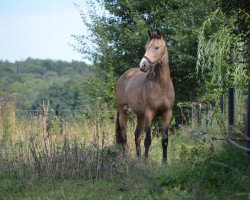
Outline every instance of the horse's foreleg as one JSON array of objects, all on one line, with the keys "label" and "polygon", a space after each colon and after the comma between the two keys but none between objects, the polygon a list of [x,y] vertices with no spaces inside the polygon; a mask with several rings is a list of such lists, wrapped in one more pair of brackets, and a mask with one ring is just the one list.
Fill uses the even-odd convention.
[{"label": "horse's foreleg", "polygon": [[146,137],[144,142],[145,150],[145,157],[147,158],[148,156],[149,148],[151,144],[151,126],[152,120],[154,116],[154,113],[151,111],[150,111],[146,113],[145,118],[145,127]]},{"label": "horse's foreleg", "polygon": [[168,138],[168,127],[172,117],[172,110],[168,110],[168,112],[166,112],[163,116],[163,129],[162,140],[163,156],[163,162],[166,162],[167,164],[167,154]]},{"label": "horse's foreleg", "polygon": [[135,139],[136,149],[136,153],[138,157],[141,156],[141,148],[140,146],[142,134],[144,124],[144,120],[143,118],[139,118],[138,116],[137,120],[137,124],[135,132]]},{"label": "horse's foreleg", "polygon": [[116,125],[120,128],[117,129],[116,135],[116,139],[117,143],[122,145],[124,152],[125,153],[126,153],[127,143],[126,124],[127,126],[127,112],[123,110],[121,110],[120,112],[119,110],[119,115],[116,117],[118,117],[117,121],[118,119],[118,125]]}]

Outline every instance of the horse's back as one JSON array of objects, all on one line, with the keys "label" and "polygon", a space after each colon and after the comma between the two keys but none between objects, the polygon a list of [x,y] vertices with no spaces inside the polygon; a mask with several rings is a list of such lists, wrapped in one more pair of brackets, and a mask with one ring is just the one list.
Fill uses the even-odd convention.
[{"label": "horse's back", "polygon": [[116,84],[116,90],[122,90],[124,91],[126,86],[130,81],[132,79],[138,79],[136,78],[140,75],[144,75],[146,73],[142,72],[139,68],[132,68],[128,70],[118,79],[118,80]]},{"label": "horse's back", "polygon": [[137,102],[137,98],[141,98],[141,94],[142,84],[146,76],[146,73],[142,72],[139,68],[132,68],[128,70],[127,70],[118,80],[116,84],[116,94],[118,107],[119,106],[127,105],[131,107],[133,103],[133,102]]}]

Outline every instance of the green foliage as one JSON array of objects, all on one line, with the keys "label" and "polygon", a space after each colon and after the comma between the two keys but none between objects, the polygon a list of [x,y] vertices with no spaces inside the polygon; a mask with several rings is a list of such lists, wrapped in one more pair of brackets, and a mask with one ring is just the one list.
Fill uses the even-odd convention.
[{"label": "green foliage", "polygon": [[217,92],[215,93],[221,92],[231,86],[236,85],[247,85],[247,83],[250,79],[250,71],[248,59],[249,52],[248,51],[248,45],[250,41],[247,37],[250,34],[249,31],[243,32],[239,27],[240,19],[238,14],[244,15],[245,18],[249,20],[249,15],[241,10],[230,15],[229,17],[219,9],[218,9],[210,15],[207,20],[206,19],[198,32],[199,33],[198,38],[199,43],[198,48],[198,56],[196,65],[198,72],[200,71],[204,78],[206,83],[206,87],[208,91]]},{"label": "green foliage", "polygon": [[[104,180],[96,181],[90,181],[86,182],[74,180],[65,180],[53,182],[48,181],[44,180],[38,180],[30,182],[31,183],[18,181],[14,178],[3,175],[0,175],[0,198],[4,200],[21,199],[28,199],[32,200],[43,199],[56,199],[79,200],[108,199],[113,200],[121,198],[121,196],[128,196],[130,195],[119,193],[119,181],[115,182],[109,182]],[[130,180],[126,180],[128,185]]]},{"label": "green foliage", "polygon": [[33,108],[36,108],[41,107],[42,101],[46,101],[44,102],[50,101],[50,105],[52,108],[70,110],[77,110],[81,109],[85,102],[84,103],[83,88],[83,80],[80,78],[70,78],[70,79],[64,82],[58,82],[54,83],[45,90],[43,91],[39,94],[39,98],[37,98],[33,105]]},{"label": "green foliage", "polygon": [[[207,15],[215,9],[216,5],[216,1],[206,0],[201,1],[195,0],[189,1],[185,0],[181,1],[172,0],[167,2],[162,0],[155,3],[154,1],[122,0],[115,1],[111,0],[96,1],[94,0],[89,2],[89,12],[85,13],[81,11],[84,22],[89,32],[81,36],[75,36],[79,43],[78,50],[92,58],[95,68],[93,80],[96,84],[92,86],[93,90],[100,88],[107,84],[106,91],[101,98],[108,103],[115,101],[111,99],[105,99],[105,95],[111,97],[114,93],[114,85],[119,76],[128,69],[133,67],[137,67],[144,53],[144,47],[147,40],[147,29],[160,29],[165,37],[169,47],[171,74],[176,89],[177,101],[190,100],[199,94],[202,87],[202,80],[197,76],[195,67],[197,47],[197,30],[202,24]],[[187,88],[192,88],[192,90],[187,90]]]},{"label": "green foliage", "polygon": [[78,109],[83,102],[83,97],[81,95],[83,80],[83,76],[88,76],[90,67],[85,63],[76,61],[68,62],[62,61],[44,60],[28,58],[26,61],[16,61],[14,64],[7,61],[0,61],[0,93],[2,98],[7,100],[10,95],[14,93],[17,95],[17,100],[18,108],[25,109],[32,109],[37,108],[42,105],[42,100],[49,100],[54,103],[51,104],[54,109],[57,106],[69,109]]},{"label": "green foliage", "polygon": [[153,185],[149,190],[139,193],[134,199],[203,199],[220,199],[237,198],[239,194],[239,199],[249,199],[249,173],[248,166],[245,165],[246,159],[245,152],[237,149],[225,143],[219,143],[208,140],[205,136],[189,134],[185,131],[183,132],[178,132],[175,136],[171,138],[169,153],[171,156],[170,164],[168,166],[159,168],[156,175],[156,181],[151,185]]}]

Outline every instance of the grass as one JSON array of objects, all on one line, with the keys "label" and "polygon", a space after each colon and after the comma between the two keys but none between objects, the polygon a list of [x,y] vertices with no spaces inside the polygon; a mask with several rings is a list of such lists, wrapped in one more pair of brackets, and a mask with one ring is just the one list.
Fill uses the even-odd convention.
[{"label": "grass", "polygon": [[13,179],[1,177],[0,186],[1,184],[1,193],[0,198],[8,200],[13,199],[114,199],[125,198],[129,196],[133,191],[129,191],[124,192],[120,186],[131,184],[131,181],[127,182],[124,179],[123,182],[114,182],[116,181],[108,182],[107,180],[89,181],[83,181],[75,180],[77,181],[67,180],[59,180],[51,182],[47,182],[43,180],[38,181],[38,180],[30,182],[29,184],[18,183]]},{"label": "grass", "polygon": [[[223,134],[221,121],[214,121],[210,128],[194,126],[192,128],[188,126],[183,127],[170,135],[168,153],[169,163],[165,165],[161,163],[161,139],[154,137],[150,150],[149,159],[135,158],[133,131],[135,126],[132,120],[128,128],[129,154],[125,157],[121,154],[120,147],[113,145],[113,120],[98,118],[92,121],[67,123],[62,136],[60,132],[60,125],[53,126],[49,137],[44,133],[45,120],[37,118],[27,119],[22,121],[14,120],[8,115],[10,107],[2,112],[0,123],[1,131],[0,154],[0,199],[172,199],[250,199],[250,169],[246,162],[246,156],[244,152],[224,142],[210,140],[215,135],[219,137],[225,137],[229,133]],[[203,136],[200,131],[208,133]]]},{"label": "grass", "polygon": [[[43,174],[37,177],[34,172],[29,175],[19,177],[15,174],[1,174],[0,189],[1,199],[249,199],[250,195],[250,171],[245,162],[245,153],[239,150],[226,143],[213,143],[205,139],[200,139],[200,137],[190,137],[189,133],[178,132],[170,137],[169,152],[169,166],[162,165],[160,161],[161,147],[159,141],[154,138],[154,144],[151,149],[150,159],[146,161],[143,159],[137,159],[132,156],[122,157],[118,154],[111,164],[115,163],[113,169],[108,168],[100,172],[98,177],[96,177],[96,171],[89,168],[84,173],[92,173],[92,176],[86,177],[78,177],[64,176],[54,177],[49,174]],[[109,147],[110,151],[115,151],[113,147]],[[106,166],[110,166],[110,163],[105,163]]]}]

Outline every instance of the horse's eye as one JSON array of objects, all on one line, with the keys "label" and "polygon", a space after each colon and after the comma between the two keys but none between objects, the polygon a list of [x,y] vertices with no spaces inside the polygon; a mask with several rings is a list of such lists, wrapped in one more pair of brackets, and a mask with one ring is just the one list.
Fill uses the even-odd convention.
[{"label": "horse's eye", "polygon": [[158,46],[154,48],[156,49],[156,50],[160,48]]}]

